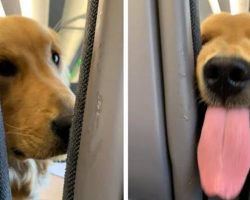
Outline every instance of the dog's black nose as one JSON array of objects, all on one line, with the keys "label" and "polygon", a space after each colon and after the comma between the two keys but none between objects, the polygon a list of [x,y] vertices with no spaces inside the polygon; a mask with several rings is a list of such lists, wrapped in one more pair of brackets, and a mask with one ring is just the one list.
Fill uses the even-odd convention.
[{"label": "dog's black nose", "polygon": [[52,131],[60,138],[65,149],[67,149],[68,144],[69,140],[69,134],[72,121],[72,116],[61,116],[52,121],[51,126]]},{"label": "dog's black nose", "polygon": [[222,97],[224,99],[230,96],[237,94],[242,91],[245,87],[250,78],[250,64],[242,59],[238,58],[215,57],[215,58],[210,59],[204,67],[204,79],[207,87],[218,96]]}]

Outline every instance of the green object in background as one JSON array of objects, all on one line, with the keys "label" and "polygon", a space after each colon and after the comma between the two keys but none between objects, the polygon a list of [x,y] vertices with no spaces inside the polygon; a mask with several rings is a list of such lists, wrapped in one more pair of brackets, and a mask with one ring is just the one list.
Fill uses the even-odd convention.
[{"label": "green object in background", "polygon": [[78,76],[80,71],[80,67],[82,62],[82,59],[80,58],[78,58],[75,64],[70,71],[70,78],[69,76],[70,80],[70,81],[74,81]]}]

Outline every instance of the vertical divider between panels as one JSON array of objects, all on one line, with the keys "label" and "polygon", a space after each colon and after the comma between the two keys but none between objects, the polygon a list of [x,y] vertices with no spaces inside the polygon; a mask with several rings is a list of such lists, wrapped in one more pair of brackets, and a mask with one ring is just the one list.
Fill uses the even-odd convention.
[{"label": "vertical divider between panels", "polygon": [[[195,66],[196,64],[197,57],[201,48],[201,40],[200,29],[199,2],[198,0],[190,0],[190,14],[191,18],[192,34],[193,50],[194,62]],[[199,133],[201,132],[202,122],[203,124],[204,114],[206,109],[205,105],[201,104],[200,105],[197,101],[197,124],[196,128],[197,134],[197,141],[198,143]],[[207,199],[206,195],[202,192],[203,199]],[[198,92],[196,89],[196,94],[198,97]]]},{"label": "vertical divider between panels", "polygon": [[[201,43],[200,26],[199,7],[199,2],[196,0],[190,0],[190,12],[191,20],[192,34],[193,52],[194,61],[194,65],[196,65],[196,60],[198,55],[201,48]],[[197,113],[197,124],[196,128],[197,134],[197,140],[198,142],[199,134],[201,131],[202,123],[203,123],[205,108],[206,110],[205,105],[201,104],[197,102],[197,108],[198,106]],[[199,96],[198,91],[196,86],[194,86],[196,91],[196,96]]]},{"label": "vertical divider between panels", "polygon": [[67,161],[65,177],[64,189],[63,196],[63,200],[74,200],[74,193],[76,173],[77,163],[80,145],[81,133],[82,133],[83,121],[85,106],[88,85],[89,75],[91,64],[92,57],[93,47],[95,36],[96,21],[97,17],[98,10],[99,0],[89,0],[88,5],[87,17],[86,22],[86,33],[85,31],[83,50],[82,59],[83,61],[81,65],[80,72],[79,82],[76,95],[76,100],[73,119],[72,123],[72,127],[70,133],[70,139],[69,144]]},{"label": "vertical divider between panels", "polygon": [[11,194],[9,180],[8,163],[6,147],[5,136],[4,128],[3,123],[3,119],[1,109],[0,110],[0,199],[3,200],[11,200]]},{"label": "vertical divider between panels", "polygon": [[196,0],[190,0],[190,12],[191,20],[192,32],[193,50],[194,60],[196,63],[196,59],[200,50],[201,46],[200,28],[199,11],[199,2]]}]

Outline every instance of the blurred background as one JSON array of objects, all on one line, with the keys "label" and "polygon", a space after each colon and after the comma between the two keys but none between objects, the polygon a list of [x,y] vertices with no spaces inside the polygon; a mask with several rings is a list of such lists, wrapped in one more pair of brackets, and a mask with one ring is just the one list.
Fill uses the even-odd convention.
[{"label": "blurred background", "polygon": [[212,14],[220,13],[221,12],[231,12],[229,13],[235,14],[243,12],[249,12],[249,0],[204,0],[203,1],[199,1],[200,11],[200,16],[201,22],[208,16]]}]

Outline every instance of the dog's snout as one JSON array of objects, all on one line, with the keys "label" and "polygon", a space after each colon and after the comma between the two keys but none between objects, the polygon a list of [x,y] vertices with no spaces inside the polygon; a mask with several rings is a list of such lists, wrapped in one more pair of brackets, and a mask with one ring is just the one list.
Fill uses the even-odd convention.
[{"label": "dog's snout", "polygon": [[244,59],[236,58],[230,58],[216,57],[211,59],[210,59],[204,67],[204,80],[208,89],[215,93],[216,95],[221,97],[224,99],[228,97],[229,96],[234,95],[242,91],[245,87],[250,78],[250,66],[248,62],[243,60]]},{"label": "dog's snout", "polygon": [[60,138],[62,142],[65,149],[67,149],[69,138],[69,134],[72,121],[72,116],[68,116],[70,115],[66,116],[61,116],[52,121],[51,126],[52,131]]}]

